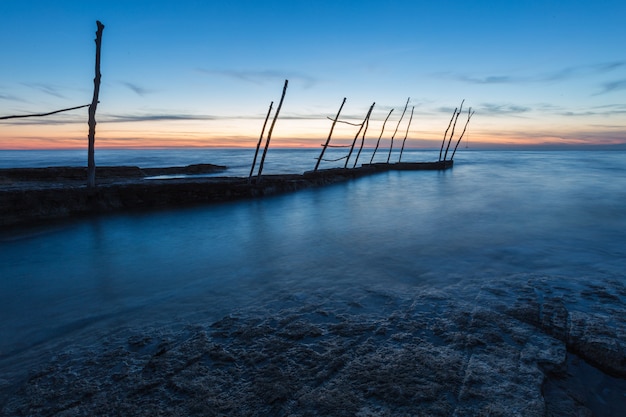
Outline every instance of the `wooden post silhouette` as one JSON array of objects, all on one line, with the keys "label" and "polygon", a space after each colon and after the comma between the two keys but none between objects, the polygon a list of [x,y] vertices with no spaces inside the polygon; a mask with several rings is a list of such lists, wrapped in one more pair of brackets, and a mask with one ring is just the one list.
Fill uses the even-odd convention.
[{"label": "wooden post silhouette", "polygon": [[324,154],[329,144],[335,126],[338,120],[339,116],[346,101],[346,99],[344,96],[342,103],[336,116],[332,123],[328,138],[323,146],[320,156],[318,158],[317,162],[315,166],[314,171],[317,171]]},{"label": "wooden post silhouette", "polygon": [[453,160],[453,158],[460,143],[466,131],[466,130],[471,118],[475,112],[471,111],[471,106],[468,111],[468,117],[463,130],[456,144],[452,154],[450,160]]},{"label": "wooden post silhouette", "polygon": [[388,114],[384,121],[379,138],[378,139],[374,150],[372,156],[370,160],[370,164],[372,164],[376,153],[379,147],[380,142],[384,131],[385,126],[391,114],[394,110],[395,109],[391,109]]},{"label": "wooden post silhouette", "polygon": [[267,152],[271,138],[272,133],[277,119],[282,106],[288,85],[288,80],[285,80],[281,98],[268,133],[268,135],[265,146],[263,154],[260,162],[259,171],[257,177],[257,184],[261,180],[261,176],[264,164],[264,162]]},{"label": "wooden post silhouette", "polygon": [[257,158],[260,146],[261,145],[264,134],[268,119],[269,119],[273,105],[273,100],[271,103],[262,128],[262,131],[257,144],[255,153],[248,180],[248,183],[250,183],[256,163]]},{"label": "wooden post silhouette", "polygon": [[346,161],[344,167],[345,168],[347,168],[348,163],[355,146],[357,140],[366,123],[366,122],[369,118],[375,103],[373,103],[368,112],[364,120],[360,125],[360,127],[352,143],[348,156],[346,157]]},{"label": "wooden post silhouette", "polygon": [[447,156],[450,146],[454,133],[456,124],[458,120],[459,115],[461,114],[464,101],[465,100],[463,100],[455,117],[454,122],[452,126],[452,130],[444,156],[443,160],[446,161]]},{"label": "wooden post silhouette", "polygon": [[375,101],[370,108],[364,122],[365,127],[364,125],[360,147],[354,162],[353,168],[356,168],[360,155],[364,146],[365,138],[366,133],[369,126],[369,120],[373,109],[375,104]]},{"label": "wooden post silhouette", "polygon": [[95,145],[95,130],[96,124],[95,115],[98,102],[101,78],[100,67],[101,47],[102,33],[105,26],[99,21],[97,21],[97,29],[95,42],[96,46],[95,74],[94,81],[94,89],[92,102],[88,110],[89,117],[88,124],[89,128],[88,139],[88,173],[87,184],[89,188],[95,188],[95,159],[94,155]]},{"label": "wooden post silhouette", "polygon": [[391,138],[389,153],[388,155],[387,162],[388,163],[390,162],[390,158],[392,151],[394,138],[397,132],[401,122],[407,109],[410,100],[410,96],[406,101],[405,107],[396,127],[394,133]]},{"label": "wooden post silhouette", "polygon": [[458,109],[459,108],[455,108],[452,115],[451,119],[447,128],[444,134],[443,140],[440,148],[439,161],[443,160],[442,159],[443,148],[444,148],[448,132],[451,126]]},{"label": "wooden post silhouette", "polygon": [[398,162],[401,162],[401,160],[403,152],[408,135],[409,130],[412,120],[414,112],[414,107],[413,105],[410,118],[405,134],[404,140],[403,140],[401,149]]}]

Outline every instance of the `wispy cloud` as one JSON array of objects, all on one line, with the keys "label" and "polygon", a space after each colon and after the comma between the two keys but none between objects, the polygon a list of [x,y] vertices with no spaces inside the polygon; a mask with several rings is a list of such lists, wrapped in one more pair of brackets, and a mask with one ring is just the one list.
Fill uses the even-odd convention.
[{"label": "wispy cloud", "polygon": [[214,120],[218,117],[207,115],[172,114],[145,114],[141,115],[103,115],[102,120],[108,122],[133,122],[156,121],[174,121],[197,120]]},{"label": "wispy cloud", "polygon": [[301,82],[304,86],[304,88],[312,88],[318,81],[316,78],[304,73],[296,72],[274,70],[252,71],[245,71],[228,69],[222,70],[215,70],[199,69],[198,71],[205,74],[226,77],[255,84],[264,84],[270,82],[282,81],[286,79],[293,81]]},{"label": "wispy cloud", "polygon": [[129,82],[122,82],[121,84],[131,90],[138,95],[143,97],[145,95],[153,93],[155,91],[143,87],[137,84]]},{"label": "wispy cloud", "polygon": [[486,114],[498,116],[499,115],[518,115],[524,113],[530,112],[532,108],[524,106],[506,103],[481,103],[478,110],[482,114]]},{"label": "wispy cloud", "polygon": [[25,102],[27,101],[19,97],[13,95],[2,93],[0,91],[0,100],[11,101],[21,102]]},{"label": "wispy cloud", "polygon": [[39,83],[25,83],[24,85],[28,87],[32,88],[49,95],[59,98],[65,99],[67,97],[61,93],[57,87],[49,84]]},{"label": "wispy cloud", "polygon": [[481,76],[462,74],[447,73],[439,75],[447,78],[452,78],[464,82],[474,84],[515,84],[556,82],[607,73],[626,66],[626,61],[616,61],[614,62],[566,67],[555,71],[549,72],[525,75],[519,75],[495,74]]},{"label": "wispy cloud", "polygon": [[616,91],[622,90],[626,90],[626,79],[620,79],[622,80],[617,80],[605,83],[602,86],[602,90],[596,94],[594,95],[598,95],[610,93]]}]

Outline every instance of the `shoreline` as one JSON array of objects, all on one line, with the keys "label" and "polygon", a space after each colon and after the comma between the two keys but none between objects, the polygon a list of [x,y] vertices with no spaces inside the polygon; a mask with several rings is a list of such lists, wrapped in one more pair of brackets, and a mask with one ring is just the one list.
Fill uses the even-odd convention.
[{"label": "shoreline", "polygon": [[0,380],[0,410],[11,415],[91,415],[101,413],[139,416],[159,414],[178,415],[290,415],[299,416],[488,415],[501,416],[592,415],[617,417],[626,403],[626,365],[623,361],[626,333],[624,324],[613,326],[605,315],[624,312],[620,300],[626,297],[626,286],[609,278],[575,279],[563,287],[563,277],[524,274],[489,280],[469,278],[457,284],[411,289],[372,287],[321,289],[304,293],[284,291],[216,319],[207,318],[208,308],[171,320],[166,318],[145,324],[130,323],[115,331],[87,328],[75,331],[70,346],[38,355],[40,365],[6,373],[4,381]]},{"label": "shoreline", "polygon": [[[253,176],[250,180],[246,177],[208,176],[202,174],[215,174],[225,171],[227,167],[208,164],[160,168],[118,167],[98,167],[95,190],[86,187],[86,168],[69,167],[0,169],[0,229],[37,222],[126,210],[144,210],[231,201],[269,196],[337,183],[390,170],[438,170],[451,169],[453,161],[440,162],[426,162],[364,165],[356,168],[337,168],[306,172],[302,174],[288,174]],[[179,176],[178,178],[150,179],[159,176]]]}]

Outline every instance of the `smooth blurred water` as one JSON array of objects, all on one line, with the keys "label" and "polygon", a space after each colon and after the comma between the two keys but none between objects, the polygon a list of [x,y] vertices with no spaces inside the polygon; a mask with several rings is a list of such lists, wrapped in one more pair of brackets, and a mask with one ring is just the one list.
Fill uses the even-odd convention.
[{"label": "smooth blurred water", "polygon": [[[0,233],[0,359],[9,359],[15,354],[56,339],[71,340],[77,329],[123,326],[129,322],[149,324],[158,318],[173,321],[197,310],[216,319],[240,307],[271,299],[278,292],[306,293],[322,287],[329,290],[380,285],[392,288],[443,285],[467,278],[488,280],[500,276],[529,272],[565,277],[602,276],[623,279],[626,268],[626,154],[621,152],[496,152],[472,151],[457,154],[454,169],[442,172],[387,172],[336,185],[269,198],[173,210],[102,216]],[[281,157],[303,171],[317,152],[284,150]],[[412,152],[405,160],[433,160],[438,154]],[[231,158],[244,161],[251,151],[230,151]],[[211,158],[208,150],[203,162],[224,163]],[[180,164],[196,163],[179,155]]]}]

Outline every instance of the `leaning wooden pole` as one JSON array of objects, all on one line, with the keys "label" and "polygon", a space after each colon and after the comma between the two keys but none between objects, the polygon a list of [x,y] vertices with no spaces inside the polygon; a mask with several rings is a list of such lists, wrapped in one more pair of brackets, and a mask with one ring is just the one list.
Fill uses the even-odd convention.
[{"label": "leaning wooden pole", "polygon": [[95,130],[96,124],[95,115],[99,97],[99,93],[101,78],[100,68],[101,56],[101,43],[104,26],[100,21],[97,21],[97,29],[95,42],[96,46],[95,74],[94,83],[94,89],[92,102],[88,110],[89,118],[88,123],[89,127],[88,140],[88,175],[87,184],[89,188],[95,188],[95,159],[94,155],[95,149]]},{"label": "leaning wooden pole", "polygon": [[471,111],[471,106],[468,111],[468,117],[465,124],[464,128],[456,144],[452,154],[450,160],[453,160],[454,156],[459,145],[466,131],[466,130],[471,118],[475,112]]},{"label": "leaning wooden pole", "polygon": [[361,137],[361,143],[354,163],[353,168],[356,168],[360,156],[365,142],[365,138],[369,125],[369,120],[371,116],[372,111],[375,105],[375,101],[370,108],[364,122],[364,128]]},{"label": "leaning wooden pole", "polygon": [[64,112],[70,111],[86,107],[88,107],[92,104],[87,104],[85,105],[77,106],[69,108],[58,110],[53,111],[45,113],[31,114],[24,115],[20,115],[4,116],[0,117],[0,120],[5,120],[18,118],[39,117],[43,117],[59,113]]},{"label": "leaning wooden pole", "polygon": [[405,134],[404,140],[403,140],[401,149],[398,162],[402,162],[401,161],[402,156],[406,141],[408,137],[408,133],[411,125],[414,112],[414,105],[412,108],[411,114],[407,128]]},{"label": "leaning wooden pole", "polygon": [[265,159],[271,138],[272,133],[279,114],[285,97],[288,84],[288,80],[285,80],[281,98],[269,130],[263,154],[261,159],[258,173],[257,178],[257,182],[260,182]]},{"label": "leaning wooden pole", "polygon": [[384,121],[379,138],[378,139],[374,150],[372,156],[370,160],[370,164],[372,164],[376,153],[379,147],[380,142],[384,132],[385,126],[391,114],[394,110],[395,109],[391,109]]},{"label": "leaning wooden pole", "polygon": [[344,96],[342,103],[336,116],[333,121],[328,137],[323,147],[314,169],[314,171],[317,171],[319,167],[320,163],[327,148],[331,139],[332,134],[335,126],[338,120],[343,107],[346,101],[346,99]]},{"label": "leaning wooden pole", "polygon": [[440,148],[439,161],[443,160],[442,159],[443,148],[444,148],[447,136],[449,130],[452,125],[454,118],[457,112],[458,108],[455,108],[454,110],[448,126],[444,134],[443,140]]},{"label": "leaning wooden pole", "polygon": [[260,147],[264,134],[266,126],[270,116],[273,105],[273,100],[270,104],[262,129],[262,131],[257,144],[255,153],[248,180],[248,183],[250,183],[256,163],[257,158]]},{"label": "leaning wooden pole", "polygon": [[455,129],[458,119],[459,115],[461,114],[464,101],[465,100],[463,100],[455,117],[454,124],[453,122],[452,130],[444,156],[443,160],[446,161],[451,142],[453,138]]},{"label": "leaning wooden pole", "polygon": [[346,158],[346,162],[345,163],[344,168],[347,168],[348,164],[349,161],[354,149],[356,142],[364,127],[368,119],[375,104],[376,103],[373,103],[368,112],[365,118],[361,124],[359,129],[351,145],[350,150]]},{"label": "leaning wooden pole", "polygon": [[387,163],[389,163],[392,152],[393,146],[393,142],[399,128],[401,122],[407,109],[410,100],[410,96],[406,101],[405,107],[395,129],[394,133],[391,138],[390,144],[389,155],[388,153]]}]

